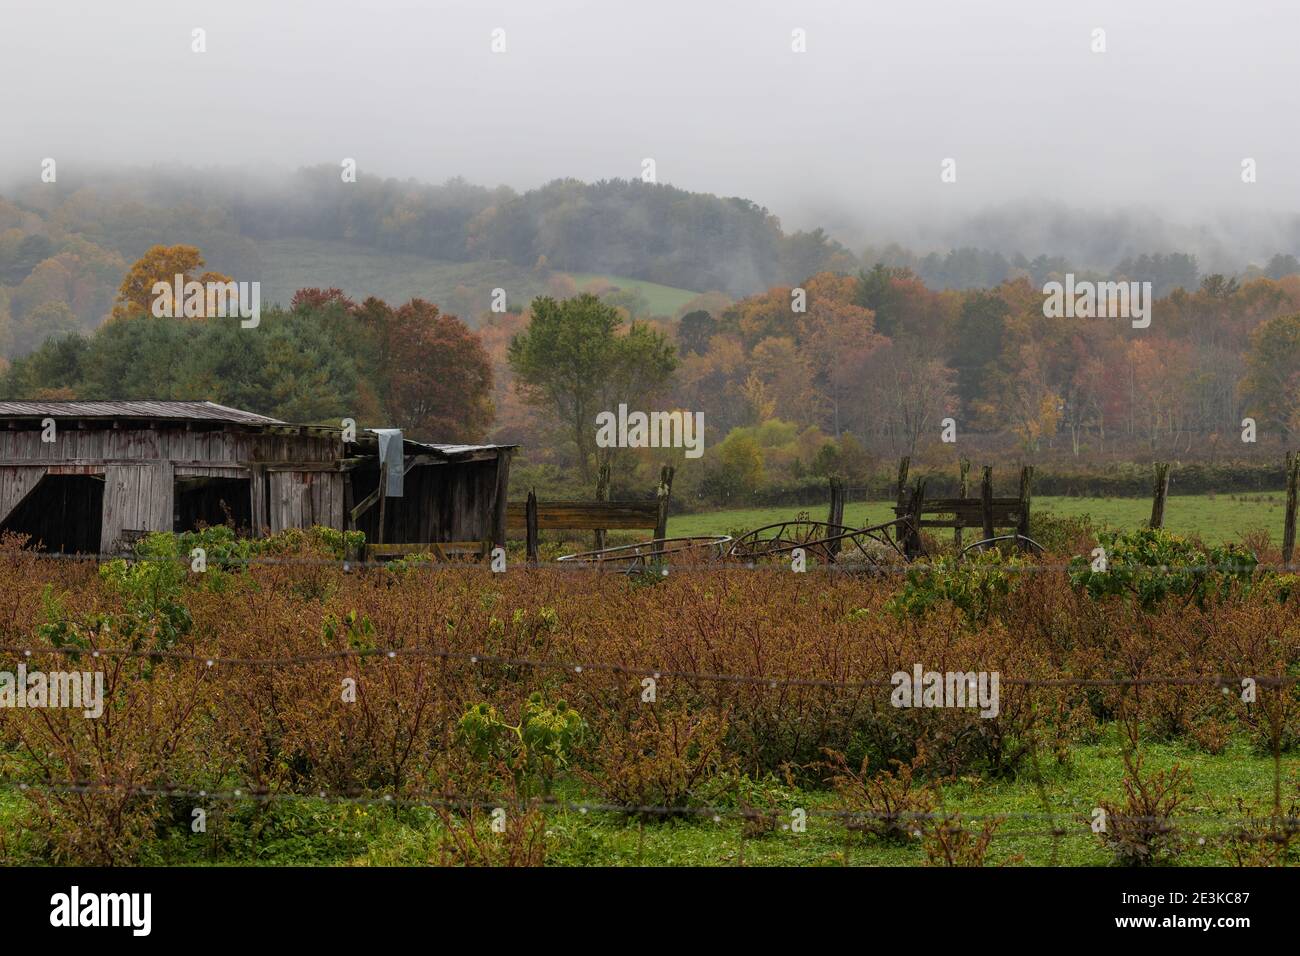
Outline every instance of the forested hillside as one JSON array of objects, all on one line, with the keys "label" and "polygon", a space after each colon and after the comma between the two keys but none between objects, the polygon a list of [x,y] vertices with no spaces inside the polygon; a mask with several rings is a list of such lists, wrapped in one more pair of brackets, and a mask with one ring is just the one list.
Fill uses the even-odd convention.
[{"label": "forested hillside", "polygon": [[[547,279],[556,272],[625,277],[694,292],[717,290],[738,296],[823,270],[855,268],[855,258],[819,231],[786,235],[774,215],[752,203],[635,181],[613,180],[590,184],[564,179],[521,194],[505,188],[490,189],[457,179],[438,186],[367,176],[343,184],[338,167],[320,166],[270,180],[227,171],[155,169],[95,175],[92,183],[69,171],[55,184],[38,184],[0,191],[0,356],[25,355],[54,333],[94,329],[108,314],[117,285],[129,264],[154,245],[188,244],[202,249],[210,268],[241,280],[265,282],[269,301],[285,303],[294,289],[313,284],[340,287],[353,296],[435,297],[474,321],[494,288],[505,288],[513,301],[523,302],[546,289]],[[377,256],[384,258],[368,270],[363,263]]]},{"label": "forested hillside", "polygon": [[[456,179],[437,185],[365,175],[345,184],[337,166],[321,165],[285,175],[166,167],[94,173],[64,171],[57,183],[30,183],[0,189],[0,357],[24,356],[52,334],[89,331],[104,321],[127,266],[155,245],[189,244],[202,250],[210,269],[243,281],[262,281],[265,303],[285,305],[299,287],[337,287],[358,301],[372,295],[394,302],[423,297],[477,326],[495,288],[505,289],[511,309],[542,293],[566,291],[551,280],[575,275],[578,288],[597,277],[603,290],[616,285],[647,315],[671,315],[693,294],[719,292],[732,299],[798,283],[819,272],[849,273],[876,264],[908,269],[933,291],[991,288],[1023,278],[1036,285],[1067,272],[1151,281],[1157,296],[1195,291],[1203,277],[1195,256],[1174,249],[1116,256],[1116,262],[1073,261],[1057,249],[1010,251],[972,246],[920,253],[893,243],[850,251],[822,230],[787,232],[774,214],[752,202],[630,180],[558,180],[522,193]],[[1279,254],[1240,272],[1237,279],[1279,278],[1300,271],[1295,256]]]}]

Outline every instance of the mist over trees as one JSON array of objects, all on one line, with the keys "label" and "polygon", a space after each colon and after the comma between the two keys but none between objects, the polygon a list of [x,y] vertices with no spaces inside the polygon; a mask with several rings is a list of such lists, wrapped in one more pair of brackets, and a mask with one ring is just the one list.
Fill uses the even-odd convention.
[{"label": "mist over trees", "polygon": [[[227,170],[197,178],[190,170],[133,171],[0,198],[0,347],[13,361],[0,364],[0,398],[205,398],[292,421],[394,424],[425,440],[522,442],[521,477],[572,480],[584,495],[595,464],[594,416],[624,400],[704,413],[705,458],[682,464],[682,490],[720,501],[839,473],[860,476],[892,455],[937,453],[940,422],[952,417],[961,433],[1007,456],[1080,462],[1161,454],[1215,459],[1238,450],[1242,416],[1256,417],[1265,443],[1300,434],[1295,318],[1300,312],[1300,260],[1282,251],[1238,273],[1210,272],[1188,251],[1137,251],[1117,242],[1109,268],[1094,272],[1058,252],[1010,253],[972,245],[921,255],[897,244],[851,252],[820,229],[786,234],[775,216],[753,203],[634,181],[555,181],[524,194],[456,179],[439,186],[365,176],[343,187],[335,167],[320,166],[276,179],[248,179]],[[156,319],[149,308],[152,284],[175,276],[244,280],[258,275],[262,243],[289,237],[338,242],[342,264],[354,249],[482,265],[476,286],[436,295],[365,296],[333,280],[300,290],[287,305],[267,302],[255,333],[220,319]],[[1079,279],[1150,282],[1156,298],[1152,328],[1136,331],[1123,321],[1045,318],[1042,285],[1072,272]],[[619,480],[654,469],[647,455],[614,455]],[[491,311],[486,290],[508,284],[509,308]],[[791,308],[796,286],[806,298],[805,310]]]},{"label": "mist over trees", "polygon": [[735,301],[716,292],[689,300],[674,317],[644,315],[645,296],[615,289],[602,296],[570,288],[505,312],[485,314],[477,330],[418,297],[397,307],[373,296],[358,303],[339,288],[302,288],[286,308],[265,309],[256,330],[222,317],[158,318],[143,297],[157,275],[204,276],[205,254],[193,246],[153,247],[124,272],[113,317],[89,335],[62,331],[0,374],[0,398],[206,398],[290,421],[325,422],[351,417],[366,425],[393,424],[431,441],[499,441],[525,444],[520,480],[548,475],[586,489],[597,464],[609,461],[623,482],[654,468],[650,453],[603,454],[594,445],[596,416],[620,404],[702,412],[706,429],[705,458],[682,464],[683,492],[721,502],[840,474],[860,480],[892,456],[938,454],[942,421],[951,418],[961,435],[1012,457],[1080,463],[1166,455],[1213,460],[1239,453],[1242,416],[1254,417],[1263,443],[1275,446],[1300,432],[1300,275],[1246,280],[1210,274],[1191,293],[1178,286],[1152,305],[1152,326],[1135,330],[1127,319],[1047,317],[1040,288],[1025,275],[988,289],[934,289],[908,268],[879,263],[855,273],[819,272],[802,281],[803,308],[793,308],[796,288],[781,284]]},{"label": "mist over trees", "polygon": [[[990,288],[1023,279],[1038,287],[1071,271],[1079,278],[1151,281],[1158,296],[1197,290],[1205,269],[1195,253],[1151,247],[1127,253],[1137,240],[1182,234],[1127,219],[1083,217],[1111,242],[1078,241],[1079,227],[1051,232],[1023,208],[1016,233],[1007,210],[975,217],[987,231],[976,237],[964,226],[946,234],[979,242],[922,254],[897,243],[865,246],[855,253],[821,228],[787,233],[774,213],[746,199],[690,192],[672,186],[617,179],[588,183],[563,178],[521,193],[455,178],[439,185],[360,174],[355,182],[342,184],[338,166],[322,165],[282,174],[169,167],[65,173],[57,184],[25,185],[0,196],[0,354],[12,357],[29,353],[50,335],[93,329],[110,314],[127,267],[156,245],[200,247],[209,270],[241,280],[257,279],[265,269],[259,243],[293,238],[339,243],[339,251],[366,249],[483,269],[457,296],[439,296],[473,326],[482,320],[477,304],[493,286],[508,284],[515,298],[565,290],[546,286],[554,272],[613,276],[738,298],[780,285],[795,285],[820,272],[853,273],[862,268],[906,269],[932,291]],[[1262,276],[1277,279],[1300,270],[1294,254],[1278,252],[1236,272],[1215,270],[1243,281]],[[613,291],[632,315],[651,314],[632,288]],[[1300,237],[1296,229],[1274,229],[1281,249]],[[1047,206],[1045,215],[1060,225],[1061,211]],[[361,299],[373,290],[353,287],[347,291]],[[1122,242],[1116,230],[1134,229]]]}]

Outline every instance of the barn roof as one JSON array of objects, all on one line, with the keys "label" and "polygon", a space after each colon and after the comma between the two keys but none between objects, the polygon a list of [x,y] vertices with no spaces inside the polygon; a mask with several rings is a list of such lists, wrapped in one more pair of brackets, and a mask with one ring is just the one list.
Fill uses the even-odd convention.
[{"label": "barn roof", "polygon": [[[243,425],[281,431],[308,432],[315,435],[336,434],[343,430],[338,426],[322,425],[296,425],[273,418],[207,401],[141,401],[0,401],[0,420],[39,420],[44,418],[111,421],[119,419],[151,421],[202,422]],[[406,454],[425,455],[444,461],[465,461],[485,458],[518,445],[492,445],[442,444],[417,441],[408,438],[403,442]],[[366,429],[353,444],[365,453],[378,454],[378,437],[372,430]]]},{"label": "barn roof", "polygon": [[0,418],[43,418],[112,419],[119,418],[214,422],[253,425],[284,425],[280,420],[206,401],[0,401]]},{"label": "barn roof", "polygon": [[[410,455],[426,454],[447,461],[458,461],[480,459],[489,455],[494,456],[504,449],[512,449],[520,447],[516,444],[495,445],[491,444],[468,445],[464,444],[446,444],[430,443],[406,438],[403,442],[404,453]],[[378,438],[372,429],[366,429],[355,444],[359,448],[369,453],[378,454]]]}]

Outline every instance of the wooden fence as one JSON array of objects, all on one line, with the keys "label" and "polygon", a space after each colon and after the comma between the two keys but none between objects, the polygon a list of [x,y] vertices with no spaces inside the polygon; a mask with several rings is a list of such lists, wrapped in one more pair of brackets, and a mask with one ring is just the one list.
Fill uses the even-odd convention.
[{"label": "wooden fence", "polygon": [[[1030,537],[1030,517],[1033,468],[1025,465],[1021,470],[1018,495],[1014,497],[994,497],[991,466],[983,466],[980,497],[974,498],[968,495],[969,460],[962,459],[959,464],[959,496],[955,498],[924,498],[925,478],[917,479],[909,494],[907,483],[911,459],[904,457],[899,462],[895,516],[911,518],[915,534],[905,539],[905,549],[911,557],[919,550],[919,529],[927,527],[953,528],[957,548],[961,548],[963,527],[980,528],[984,539],[995,537],[997,529],[1014,528],[1017,535]],[[1291,452],[1285,457],[1286,498],[1281,552],[1283,565],[1292,566],[1295,555],[1297,513],[1300,508],[1300,452]],[[1153,465],[1152,507],[1148,527],[1163,528],[1170,481],[1170,463],[1158,462]],[[829,523],[842,524],[844,489],[837,479],[831,479]],[[925,518],[932,514],[952,516],[943,518]]]},{"label": "wooden fence", "polygon": [[534,562],[538,560],[539,534],[543,530],[593,531],[597,549],[605,546],[605,532],[612,530],[643,530],[651,532],[654,539],[665,538],[674,471],[672,466],[663,466],[655,499],[640,501],[607,501],[609,477],[607,468],[603,468],[598,478],[597,495],[607,500],[587,501],[562,500],[540,503],[534,491],[530,491],[527,500],[521,503],[510,503],[507,507],[507,531],[525,533],[527,560]]},{"label": "wooden fence", "polygon": [[[909,518],[911,527],[904,537],[904,551],[909,558],[915,556],[921,549],[920,528],[953,528],[957,548],[961,547],[963,529],[969,527],[982,529],[982,539],[994,538],[999,529],[1010,529],[1023,538],[1029,538],[1033,467],[1025,466],[1021,469],[1018,494],[1014,497],[995,497],[993,493],[993,466],[983,466],[980,497],[974,499],[968,495],[968,479],[970,462],[964,459],[960,463],[960,495],[952,498],[925,498],[926,479],[917,478],[909,495],[907,486],[910,458],[903,457],[899,465],[895,516]],[[1021,547],[1027,547],[1027,543],[1021,540]]]}]

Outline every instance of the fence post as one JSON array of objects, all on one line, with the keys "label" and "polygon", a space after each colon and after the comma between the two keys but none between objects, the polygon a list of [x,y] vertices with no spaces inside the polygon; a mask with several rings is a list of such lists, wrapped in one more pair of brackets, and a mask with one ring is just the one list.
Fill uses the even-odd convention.
[{"label": "fence post", "polygon": [[906,490],[908,475],[910,464],[910,457],[905,456],[900,459],[898,471],[897,493],[896,500],[897,505],[900,509],[904,506],[906,498]]},{"label": "fence post", "polygon": [[1152,509],[1149,527],[1153,529],[1163,528],[1164,513],[1169,479],[1169,463],[1155,463],[1155,478]]},{"label": "fence post", "polygon": [[[959,498],[964,499],[968,498],[968,479],[971,463],[969,459],[961,458],[959,462]],[[957,525],[954,531],[954,541],[955,549],[959,554],[962,547],[963,535],[961,515],[957,515]]]},{"label": "fence post", "polygon": [[1282,556],[1283,564],[1289,568],[1291,567],[1295,546],[1298,504],[1300,504],[1300,451],[1288,453],[1286,461],[1287,487],[1286,510],[1283,537]]},{"label": "fence post", "polygon": [[[601,463],[598,471],[595,498],[597,502],[609,502],[610,468],[609,462]],[[606,547],[606,529],[597,529],[594,533],[594,546],[597,551]]]},{"label": "fence post", "polygon": [[657,503],[658,507],[655,531],[655,539],[662,539],[667,537],[667,526],[669,503],[674,473],[674,466],[664,465],[661,471],[661,480],[657,490]]},{"label": "fence post", "polygon": [[982,470],[982,484],[981,489],[983,536],[985,540],[993,538],[995,534],[992,499],[993,499],[993,491],[992,466],[985,465]]},{"label": "fence post", "polygon": [[[840,477],[836,476],[829,477],[830,499],[827,521],[828,525],[837,526],[843,526],[844,496],[843,482]],[[839,554],[841,542],[839,539],[828,542],[827,549],[831,555]],[[828,534],[833,535],[837,533],[832,529]]]},{"label": "fence post", "polygon": [[908,508],[908,514],[910,526],[905,546],[905,556],[910,560],[914,559],[921,547],[921,519],[923,511],[926,480],[922,478],[916,481]]},{"label": "fence post", "polygon": [[[1019,491],[1019,520],[1017,530],[1017,534],[1026,538],[1030,537],[1031,486],[1033,474],[1033,467],[1027,465],[1022,467]],[[1019,541],[1021,550],[1028,551],[1029,547],[1028,541]]]},{"label": "fence post", "polygon": [[539,558],[538,505],[535,490],[530,489],[527,497],[525,513],[526,535],[526,554],[528,562],[533,565],[537,565]]}]

